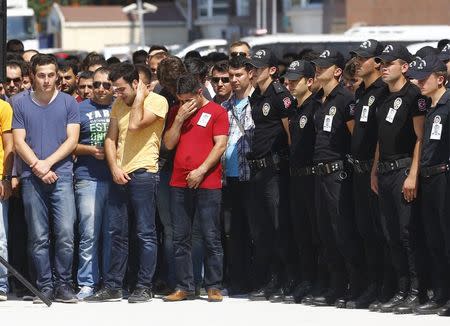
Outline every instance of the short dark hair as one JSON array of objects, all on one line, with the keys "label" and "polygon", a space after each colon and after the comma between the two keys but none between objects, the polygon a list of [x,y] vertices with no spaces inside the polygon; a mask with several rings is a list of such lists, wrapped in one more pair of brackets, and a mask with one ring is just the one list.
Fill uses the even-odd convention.
[{"label": "short dark hair", "polygon": [[165,46],[161,45],[152,45],[149,50],[148,53],[149,54],[154,51],[157,50],[161,50],[167,53],[168,53],[168,49]]},{"label": "short dark hair", "polygon": [[186,68],[187,72],[196,76],[201,80],[204,81],[208,73],[208,67],[206,63],[202,60],[197,58],[188,58],[190,59],[186,59],[184,63]]},{"label": "short dark hair", "polygon": [[133,64],[145,64],[147,59],[148,54],[147,51],[141,49],[134,52],[133,51],[132,58]]},{"label": "short dark hair", "polygon": [[142,64],[135,64],[135,66],[138,72],[138,74],[142,74],[147,78],[148,82],[151,82],[152,78],[152,74],[151,70],[148,65]]},{"label": "short dark hair", "polygon": [[196,50],[192,50],[187,52],[184,58],[185,60],[193,58],[196,58],[201,59],[201,53]]},{"label": "short dark hair", "polygon": [[351,79],[355,77],[356,71],[356,57],[353,57],[346,63],[342,73],[343,77],[347,79]]},{"label": "short dark hair", "polygon": [[[78,82],[82,79],[93,79],[93,77],[94,73],[92,71],[84,70],[86,71],[81,71],[78,75]],[[96,70],[102,69],[103,68],[100,68]]]},{"label": "short dark hair", "polygon": [[28,62],[22,62],[22,74],[23,78],[25,76],[30,76],[31,72],[31,64]]},{"label": "short dark hair", "polygon": [[31,70],[34,76],[36,74],[37,70],[37,66],[40,66],[52,64],[56,66],[56,71],[58,71],[58,65],[56,57],[52,55],[48,54],[36,54],[31,62]]},{"label": "short dark hair", "polygon": [[176,92],[178,95],[185,94],[195,94],[198,90],[202,88],[202,86],[196,76],[192,74],[186,74],[181,76],[180,76],[177,81],[177,88]]},{"label": "short dark hair", "polygon": [[111,57],[106,60],[106,63],[108,67],[109,67],[115,64],[117,64],[121,62],[120,59],[114,56]]},{"label": "short dark hair", "polygon": [[119,64],[118,64],[113,67],[109,77],[112,82],[114,82],[121,78],[122,78],[131,86],[134,80],[139,80],[139,75],[137,70],[133,64],[129,63],[121,63]]},{"label": "short dark hair", "polygon": [[8,41],[6,45],[6,51],[9,52],[14,52],[23,53],[24,51],[24,47],[23,42],[17,39],[12,39]]},{"label": "short dark hair", "polygon": [[98,68],[92,73],[92,77],[90,78],[94,78],[94,76],[98,73],[100,73],[108,75],[108,79],[109,77],[110,72],[111,74],[111,69],[108,67],[104,67],[102,66]]},{"label": "short dark hair", "polygon": [[104,56],[96,52],[90,52],[84,59],[82,62],[82,70],[88,70],[89,67],[93,65],[97,65],[106,66],[106,61]]},{"label": "short dark hair", "polygon": [[228,73],[229,67],[228,61],[219,61],[221,62],[217,62],[213,67],[211,71],[213,73],[215,71],[222,73]]},{"label": "short dark hair", "polygon": [[243,46],[245,46],[249,48],[250,50],[251,48],[251,47],[248,42],[242,41],[235,41],[237,42],[233,42],[230,46],[230,49],[234,47]]},{"label": "short dark hair", "polygon": [[65,61],[59,64],[59,71],[67,72],[71,69],[73,71],[74,75],[77,75],[78,73],[78,66],[74,63],[71,61]]},{"label": "short dark hair", "polygon": [[7,61],[6,66],[6,67],[15,68],[19,68],[21,71],[21,75],[23,78],[23,62],[18,61],[14,60],[9,60],[11,61]]},{"label": "short dark hair", "polygon": [[162,60],[158,66],[157,71],[157,77],[160,84],[164,87],[169,87],[175,89],[177,84],[177,80],[181,75],[186,74],[186,69],[182,61],[179,57],[173,56],[169,56]]},{"label": "short dark hair", "polygon": [[252,70],[253,68],[250,64],[248,59],[242,56],[235,56],[237,57],[233,57],[228,61],[229,68],[238,69],[245,68],[247,72],[248,71]]}]

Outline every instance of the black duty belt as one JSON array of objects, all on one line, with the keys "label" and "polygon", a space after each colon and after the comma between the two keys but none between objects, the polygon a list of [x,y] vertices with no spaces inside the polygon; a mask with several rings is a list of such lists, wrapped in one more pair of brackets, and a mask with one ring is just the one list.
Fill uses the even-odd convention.
[{"label": "black duty belt", "polygon": [[279,156],[270,154],[263,158],[259,159],[251,159],[247,160],[250,168],[253,171],[255,171],[269,167],[276,168],[274,169],[279,169]]},{"label": "black duty belt", "polygon": [[373,160],[361,161],[354,159],[350,162],[353,165],[354,169],[355,172],[359,174],[364,174],[370,172],[372,168],[373,162]]},{"label": "black duty belt", "polygon": [[333,161],[335,162],[325,163],[319,163],[315,166],[313,168],[313,174],[321,176],[331,174],[335,172],[341,171],[344,170],[344,162],[342,161]]},{"label": "black duty belt", "polygon": [[294,167],[290,167],[290,176],[308,176],[313,175],[314,171],[314,167],[312,166],[308,166],[306,167],[299,167],[301,168]]},{"label": "black duty belt", "polygon": [[445,163],[441,164],[440,164],[429,167],[425,167],[420,169],[420,174],[423,178],[427,178],[449,171],[449,164]]},{"label": "black duty belt", "polygon": [[378,162],[377,170],[379,174],[383,174],[396,170],[407,167],[410,167],[412,160],[411,158],[407,157],[408,158],[404,158],[392,161],[382,161]]}]

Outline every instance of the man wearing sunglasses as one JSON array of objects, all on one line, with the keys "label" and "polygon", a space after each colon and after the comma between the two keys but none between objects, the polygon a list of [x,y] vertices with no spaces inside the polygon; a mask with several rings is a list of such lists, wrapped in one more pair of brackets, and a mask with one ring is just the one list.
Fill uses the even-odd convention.
[{"label": "man wearing sunglasses", "polygon": [[230,58],[234,57],[241,56],[245,57],[250,58],[250,45],[246,42],[240,41],[238,41],[231,44],[229,51]]},{"label": "man wearing sunglasses", "polygon": [[[101,67],[93,75],[93,97],[80,103],[80,132],[79,143],[73,153],[78,157],[74,167],[75,189],[75,198],[77,210],[77,222],[80,241],[78,254],[79,260],[77,277],[78,285],[82,288],[76,296],[80,300],[93,294],[94,287],[98,286],[100,277],[99,268],[101,263],[103,273],[108,268],[109,260],[110,243],[105,212],[106,204],[112,179],[105,159],[104,148],[104,141],[108,128],[113,97],[112,85],[109,79],[109,69]],[[99,258],[98,251],[102,247],[103,256]],[[101,237],[103,246],[98,241]]]},{"label": "man wearing sunglasses", "polygon": [[228,71],[228,62],[219,62],[213,66],[211,80],[213,88],[216,94],[213,98],[214,102],[220,105],[225,101],[229,99],[232,90],[230,82],[230,79]]},{"label": "man wearing sunglasses", "polygon": [[6,79],[3,85],[5,92],[5,98],[9,98],[15,95],[21,91],[22,83],[22,67],[20,62],[16,61],[9,61],[6,66]]}]

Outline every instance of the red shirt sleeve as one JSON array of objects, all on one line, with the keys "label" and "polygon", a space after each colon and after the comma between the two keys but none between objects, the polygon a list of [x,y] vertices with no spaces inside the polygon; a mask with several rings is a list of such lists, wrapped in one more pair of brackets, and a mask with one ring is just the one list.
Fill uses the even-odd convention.
[{"label": "red shirt sleeve", "polygon": [[179,108],[179,104],[176,104],[170,108],[167,115],[167,122],[165,128],[165,130],[168,130],[172,125],[178,112]]},{"label": "red shirt sleeve", "polygon": [[222,109],[220,113],[218,115],[214,123],[213,128],[213,136],[225,135],[228,136],[229,130],[229,123],[228,114],[226,110],[222,108],[220,109]]}]

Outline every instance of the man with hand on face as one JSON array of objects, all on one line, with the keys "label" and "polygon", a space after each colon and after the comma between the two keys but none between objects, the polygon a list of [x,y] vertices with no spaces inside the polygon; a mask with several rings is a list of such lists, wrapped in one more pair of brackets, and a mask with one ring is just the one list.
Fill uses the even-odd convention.
[{"label": "man with hand on face", "polygon": [[[314,154],[314,173],[316,177],[315,199],[317,208],[318,230],[322,242],[330,276],[330,286],[328,291],[314,298],[313,304],[319,306],[334,305],[339,308],[346,308],[346,302],[359,296],[365,286],[364,259],[355,224],[352,205],[352,173],[346,161],[350,151],[351,139],[354,123],[353,117],[354,111],[353,95],[339,83],[344,66],[344,58],[340,52],[333,50],[325,50],[317,59],[313,60],[316,68],[316,77],[323,89],[322,106],[316,113],[314,118],[316,131],[316,138]],[[347,292],[347,278],[350,286]]]},{"label": "man with hand on face", "polygon": [[435,279],[433,290],[434,296],[427,302],[415,308],[414,312],[418,314],[431,314],[438,313],[445,316],[450,316],[450,302],[443,308],[446,302],[450,297],[449,289],[450,281],[450,257],[445,248],[450,248],[450,234],[448,226],[448,214],[446,210],[448,203],[448,197],[446,193],[449,184],[448,179],[450,148],[449,134],[450,90],[446,90],[445,85],[447,77],[447,67],[436,55],[429,55],[419,61],[417,65],[409,72],[409,76],[417,81],[422,95],[431,98],[431,106],[425,117],[424,137],[420,162],[421,212],[426,237],[431,256],[432,265],[430,269]]},{"label": "man with hand on face", "polygon": [[[21,177],[25,219],[27,224],[29,251],[33,259],[37,278],[36,283],[39,290],[50,300],[55,296],[56,301],[71,303],[78,302],[72,288],[72,265],[74,246],[74,226],[76,215],[73,186],[73,172],[72,153],[78,143],[79,131],[79,108],[74,98],[56,89],[57,69],[56,59],[50,55],[38,54],[33,58],[32,69],[34,90],[25,93],[14,101],[13,134],[15,148],[23,163]],[[54,251],[50,247],[50,238],[54,239]],[[35,303],[42,303],[39,298],[35,298]]]},{"label": "man with hand on face", "polygon": [[112,107],[108,131],[105,141],[105,154],[114,182],[110,189],[106,213],[109,220],[109,233],[111,237],[110,264],[104,279],[103,288],[93,295],[84,299],[89,302],[112,301],[120,301],[122,297],[122,287],[127,265],[128,258],[129,220],[128,207],[132,206],[135,228],[132,232],[136,234],[139,249],[137,283],[135,289],[128,299],[129,303],[146,302],[152,300],[152,279],[155,271],[157,250],[157,239],[155,221],[156,199],[156,192],[159,182],[158,162],[161,140],[165,119],[168,109],[168,104],[165,98],[148,90],[144,83],[140,81],[138,71],[131,63],[121,63],[114,67],[109,76],[114,88],[117,98]]},{"label": "man with hand on face", "polygon": [[315,74],[314,66],[309,61],[299,60],[291,63],[287,69],[285,76],[289,90],[296,100],[297,106],[289,120],[289,128],[291,137],[290,156],[290,204],[294,238],[296,242],[298,255],[300,257],[301,281],[291,295],[293,301],[298,303],[311,292],[313,285],[317,280],[319,244],[316,225],[317,221],[315,210],[314,194],[313,158],[314,152],[315,138],[314,115],[320,108],[320,101],[313,95],[311,88],[314,82]]},{"label": "man with hand on face", "polygon": [[426,99],[421,95],[419,89],[408,81],[405,76],[413,57],[404,46],[395,44],[387,44],[380,55],[375,58],[376,63],[381,63],[382,80],[388,85],[389,93],[380,104],[377,111],[378,135],[378,143],[373,167],[371,173],[371,185],[373,190],[378,193],[381,213],[393,263],[397,279],[397,293],[387,302],[380,306],[381,312],[411,313],[413,309],[425,300],[426,294],[420,269],[420,248],[417,244],[418,220],[413,216],[418,190],[419,163],[423,138],[424,115],[427,109]]},{"label": "man with hand on face", "polygon": [[[88,99],[80,103],[80,134],[79,143],[73,153],[78,157],[74,165],[75,193],[75,198],[78,216],[77,222],[80,241],[78,256],[79,256],[77,282],[81,289],[77,295],[77,299],[81,300],[93,294],[94,288],[98,286],[100,278],[99,265],[103,266],[102,270],[104,275],[109,265],[110,240],[107,228],[108,224],[107,216],[105,213],[107,200],[111,183],[111,174],[106,163],[104,149],[104,142],[110,119],[111,106],[113,99],[112,83],[109,79],[110,69],[101,67],[94,74],[93,79],[94,93],[92,99]],[[103,255],[101,260],[99,257],[99,251],[101,247]],[[103,246],[99,245],[100,237],[103,241]]]},{"label": "man with hand on face", "polygon": [[201,83],[193,74],[180,76],[177,83],[177,94],[182,107],[172,109],[167,130],[164,137],[164,142],[167,149],[171,150],[176,148],[173,171],[170,184],[171,219],[172,217],[174,255],[176,275],[176,291],[162,299],[167,302],[180,301],[194,298],[195,289],[191,253],[191,244],[192,222],[195,216],[199,223],[205,246],[205,284],[210,302],[222,301],[221,288],[223,268],[223,253],[220,230],[221,176],[221,168],[220,159],[226,148],[228,136],[229,124],[227,113],[222,107],[213,102],[209,101],[203,96]]}]

